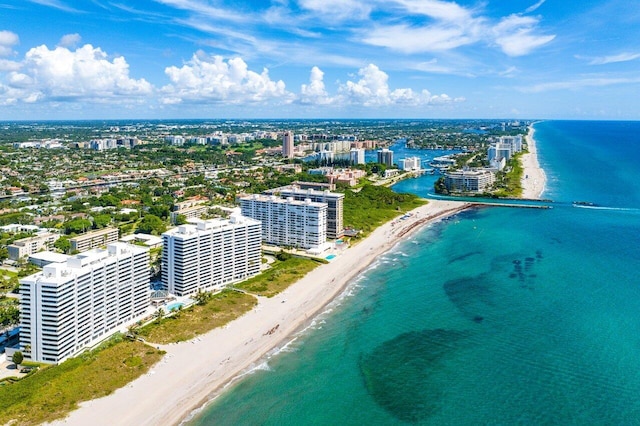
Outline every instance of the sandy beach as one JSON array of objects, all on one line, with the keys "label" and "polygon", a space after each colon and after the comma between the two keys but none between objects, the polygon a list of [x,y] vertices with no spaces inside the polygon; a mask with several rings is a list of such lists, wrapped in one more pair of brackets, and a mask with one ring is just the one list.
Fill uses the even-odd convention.
[{"label": "sandy beach", "polygon": [[432,200],[426,205],[415,209],[403,220],[397,219],[378,228],[367,238],[343,252],[328,264],[319,266],[275,298],[261,298],[255,309],[222,328],[216,329],[190,342],[161,346],[168,353],[151,371],[107,397],[85,402],[65,419],[52,423],[56,425],[165,425],[178,424],[197,408],[223,390],[228,383],[259,365],[270,352],[291,340],[295,334],[305,328],[324,307],[342,293],[350,281],[368,267],[373,261],[408,235],[427,223],[459,212],[471,206],[465,202]]},{"label": "sandy beach", "polygon": [[541,196],[545,188],[546,180],[546,176],[543,169],[540,167],[537,156],[537,151],[534,136],[535,131],[534,126],[535,123],[530,125],[527,137],[528,152],[522,156],[523,173],[522,184],[523,191],[522,198],[529,199],[540,199]]}]

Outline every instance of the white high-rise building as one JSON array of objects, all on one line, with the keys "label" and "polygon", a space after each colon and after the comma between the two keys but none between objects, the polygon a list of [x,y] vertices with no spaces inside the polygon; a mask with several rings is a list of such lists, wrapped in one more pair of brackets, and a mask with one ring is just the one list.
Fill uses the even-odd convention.
[{"label": "white high-rise building", "polygon": [[144,317],[150,304],[149,255],[148,248],[117,242],[108,245],[106,249],[96,249],[71,257],[64,263],[53,263],[43,267],[43,271],[20,280],[21,308],[21,321],[20,344],[25,357],[33,361],[48,363],[59,363],[104,339],[118,330]]},{"label": "white high-rise building", "polygon": [[361,148],[351,148],[350,153],[350,162],[355,165],[358,164],[365,164],[365,149]]},{"label": "white high-rise building", "polygon": [[162,281],[164,289],[181,296],[195,293],[199,291],[209,291],[222,289],[225,285],[252,277],[260,272],[261,262],[261,223],[246,217],[232,215],[230,219],[213,219],[180,226],[163,233],[162,274]]},{"label": "white high-rise building", "polygon": [[402,159],[398,161],[398,165],[400,170],[412,170],[417,171],[421,170],[421,161],[419,157],[407,157],[409,158]]},{"label": "white high-rise building", "polygon": [[327,238],[334,239],[340,238],[344,235],[343,212],[344,199],[345,195],[344,193],[331,192],[327,190],[315,190],[310,188],[306,189],[301,188],[299,184],[293,185],[285,186],[266,191],[267,194],[279,195],[285,198],[291,197],[295,200],[302,201],[309,199],[314,202],[327,204],[327,227],[326,234]]},{"label": "white high-rise building", "polygon": [[294,200],[293,197],[281,198],[274,196],[256,195],[240,198],[241,210],[243,215],[262,222],[262,240],[267,243],[282,246],[289,246],[307,249],[318,248],[326,244],[327,232],[327,203],[314,202],[309,199],[302,201]]}]

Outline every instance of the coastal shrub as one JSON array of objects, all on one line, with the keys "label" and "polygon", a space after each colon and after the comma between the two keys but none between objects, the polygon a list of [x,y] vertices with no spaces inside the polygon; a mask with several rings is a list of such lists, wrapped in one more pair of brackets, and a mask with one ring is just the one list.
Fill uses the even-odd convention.
[{"label": "coastal shrub", "polygon": [[148,341],[163,344],[190,340],[215,328],[220,327],[249,311],[257,304],[257,300],[254,296],[230,289],[226,289],[219,293],[213,294],[202,304],[195,305],[181,311],[180,317],[168,317],[158,320],[138,329],[138,334],[142,336]]},{"label": "coastal shrub", "polygon": [[165,351],[149,350],[149,346],[137,341],[124,340],[119,336],[94,351],[86,352],[57,366],[47,366],[10,385],[0,387],[0,424],[14,423],[21,425],[33,425],[60,419],[76,408],[80,402],[108,395],[143,374],[162,357]]},{"label": "coastal shrub", "polygon": [[379,226],[396,217],[403,212],[409,211],[426,203],[426,201],[413,194],[397,193],[386,187],[367,184],[358,192],[346,191],[345,196],[343,214],[345,227],[361,230],[365,236]]},{"label": "coastal shrub", "polygon": [[277,261],[273,263],[271,268],[254,277],[235,286],[237,288],[255,294],[268,297],[273,297],[287,288],[321,263],[312,259],[297,257],[291,257],[284,261]]}]

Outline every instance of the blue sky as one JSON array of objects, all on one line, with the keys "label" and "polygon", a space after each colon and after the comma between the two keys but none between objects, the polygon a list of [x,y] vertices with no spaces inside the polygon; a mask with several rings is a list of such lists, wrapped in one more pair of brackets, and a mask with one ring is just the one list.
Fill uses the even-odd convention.
[{"label": "blue sky", "polygon": [[636,0],[567,1],[563,0],[509,0],[462,1],[428,0],[135,0],[0,0],[0,119],[189,118],[543,118],[574,119],[640,119],[640,6]]}]

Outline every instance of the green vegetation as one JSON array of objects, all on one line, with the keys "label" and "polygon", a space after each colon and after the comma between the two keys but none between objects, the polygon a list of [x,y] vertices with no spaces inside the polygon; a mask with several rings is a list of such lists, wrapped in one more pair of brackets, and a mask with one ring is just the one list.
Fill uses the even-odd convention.
[{"label": "green vegetation", "polygon": [[356,193],[349,191],[345,192],[344,211],[344,221],[345,227],[357,229],[362,231],[362,237],[366,235],[382,224],[392,219],[402,213],[423,205],[426,201],[412,194],[399,194],[388,188],[381,186],[365,185],[362,190]]},{"label": "green vegetation", "polygon": [[5,385],[0,387],[0,424],[7,424],[13,420],[20,425],[34,425],[62,418],[78,406],[79,402],[104,396],[109,394],[143,374],[165,354],[138,341],[125,341],[118,335],[99,348],[69,360],[59,365],[41,369],[16,382],[7,381]]},{"label": "green vegetation", "polygon": [[250,295],[231,290],[224,290],[221,292],[213,295],[202,303],[195,305],[186,309],[180,310],[171,316],[163,316],[154,322],[138,329],[133,331],[151,342],[164,344],[188,340],[205,333],[215,328],[220,327],[241,316],[252,309],[257,303],[257,299]]},{"label": "green vegetation", "polygon": [[319,260],[297,257],[291,257],[283,261],[277,261],[273,263],[271,268],[252,278],[235,286],[237,288],[255,294],[268,297],[272,297],[278,294],[300,279],[323,262]]},{"label": "green vegetation", "polygon": [[522,188],[521,181],[524,170],[521,163],[520,158],[525,152],[524,151],[514,155],[508,164],[507,172],[501,172],[497,173],[494,186],[497,190],[493,194],[494,196],[502,198],[514,198],[521,197],[522,193]]},{"label": "green vegetation", "polygon": [[0,329],[11,326],[19,324],[19,317],[20,313],[19,308],[19,304],[18,300],[4,297],[0,297]]}]

